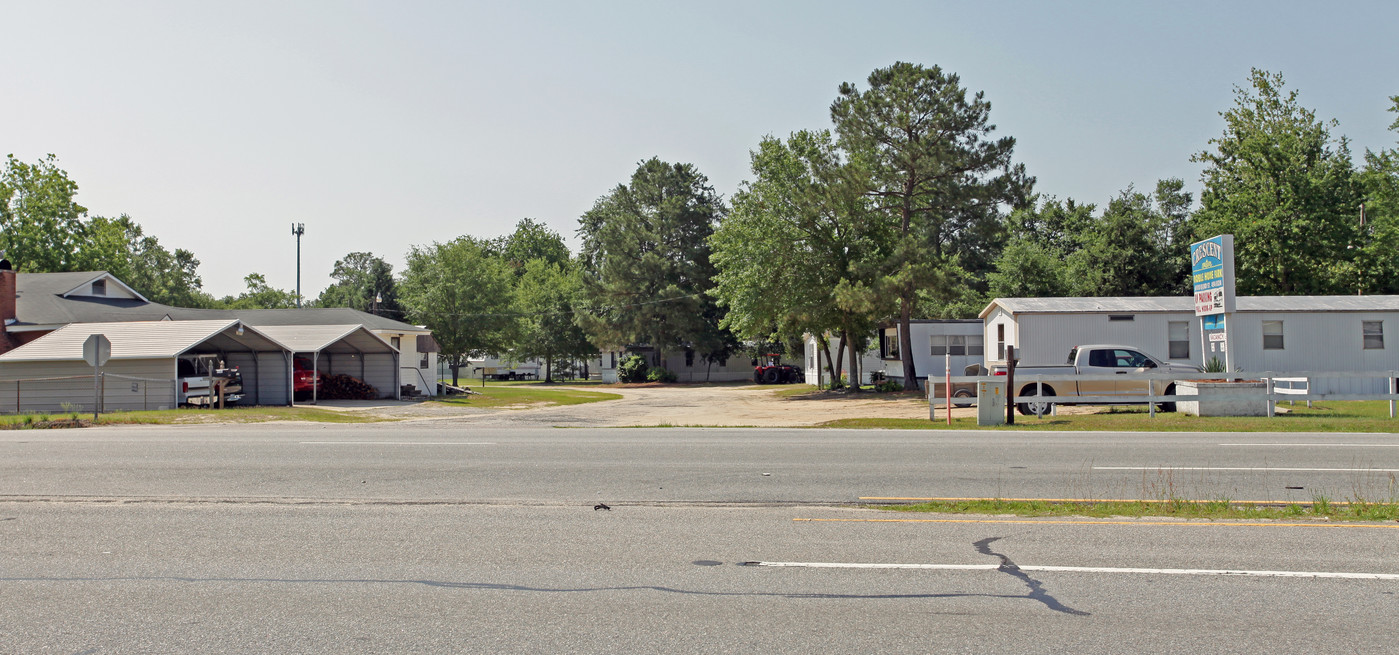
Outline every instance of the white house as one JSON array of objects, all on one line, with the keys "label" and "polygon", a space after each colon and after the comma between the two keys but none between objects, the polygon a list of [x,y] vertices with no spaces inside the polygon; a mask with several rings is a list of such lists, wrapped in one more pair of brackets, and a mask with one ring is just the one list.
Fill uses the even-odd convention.
[{"label": "white house", "polygon": [[[1013,345],[1019,365],[1063,364],[1072,346],[1094,343],[1113,343],[1133,346],[1165,360],[1203,366],[1210,357],[1223,355],[1202,345],[1201,320],[1195,316],[1192,297],[1102,297],[1098,298],[996,298],[982,312],[987,367],[1006,364],[1006,348]],[[1384,337],[1399,326],[1399,296],[1239,296],[1229,325],[1230,364],[1237,370],[1252,372],[1345,372],[1399,370],[1399,345]],[[1353,379],[1314,380],[1312,388],[1319,393],[1365,393],[1385,391],[1385,378]]]},{"label": "white house", "polygon": [[718,382],[752,380],[754,368],[752,359],[739,354],[717,362],[708,362],[698,353],[692,350],[668,351],[664,358],[650,346],[641,346],[603,352],[597,360],[593,360],[602,382],[613,383],[618,382],[617,365],[631,354],[643,355],[649,367],[664,367],[675,373],[679,382]]}]

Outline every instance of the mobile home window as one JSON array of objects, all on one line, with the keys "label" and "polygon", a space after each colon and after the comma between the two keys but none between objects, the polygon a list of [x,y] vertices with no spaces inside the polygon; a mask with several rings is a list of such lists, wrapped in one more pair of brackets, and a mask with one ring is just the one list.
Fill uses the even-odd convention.
[{"label": "mobile home window", "polygon": [[997,325],[997,359],[1002,361],[1006,359],[1005,328],[1005,324],[1003,323]]},{"label": "mobile home window", "polygon": [[1383,325],[1383,321],[1362,321],[1363,349],[1384,349]]},{"label": "mobile home window", "polygon": [[931,335],[931,354],[935,356],[942,356],[947,354],[948,340],[948,335]]},{"label": "mobile home window", "polygon": [[1110,322],[1121,321],[1134,321],[1134,315],[1128,314],[1111,314],[1107,317]]},{"label": "mobile home window", "polygon": [[900,358],[897,328],[890,328],[882,331],[882,345],[881,350],[885,359],[898,359]]},{"label": "mobile home window", "polygon": [[1168,359],[1190,359],[1189,323],[1185,321],[1173,322],[1168,322]]},{"label": "mobile home window", "polygon": [[93,296],[106,296],[106,280],[96,280],[91,283],[91,291]]},{"label": "mobile home window", "polygon": [[1284,342],[1283,321],[1278,320],[1272,321],[1266,320],[1262,322],[1263,344],[1263,349],[1268,350],[1279,350],[1284,349]]},{"label": "mobile home window", "polygon": [[980,334],[975,335],[970,335],[966,336],[966,354],[969,356],[974,356],[978,357],[983,356],[983,345],[984,337]]}]

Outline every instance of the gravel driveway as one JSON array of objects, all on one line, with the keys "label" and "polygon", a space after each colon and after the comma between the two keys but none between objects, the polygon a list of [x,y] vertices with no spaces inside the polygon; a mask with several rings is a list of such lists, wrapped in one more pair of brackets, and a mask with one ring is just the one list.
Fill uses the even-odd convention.
[{"label": "gravel driveway", "polygon": [[[847,418],[928,418],[928,403],[920,398],[869,393],[855,395],[815,392],[794,397],[780,397],[775,387],[747,386],[675,386],[576,387],[581,390],[602,391],[623,395],[621,399],[576,405],[510,409],[484,409],[435,403],[328,401],[321,404],[323,408],[366,413],[403,420],[434,420],[496,425],[504,424],[572,427],[692,426],[733,426],[804,427]],[[956,415],[975,412],[975,408],[959,410]]]}]

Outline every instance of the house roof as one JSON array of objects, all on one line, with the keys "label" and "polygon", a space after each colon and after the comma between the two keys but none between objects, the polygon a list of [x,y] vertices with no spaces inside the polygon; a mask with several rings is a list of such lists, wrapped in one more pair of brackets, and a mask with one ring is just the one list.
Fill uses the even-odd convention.
[{"label": "house roof", "polygon": [[245,324],[256,326],[279,325],[363,325],[372,330],[399,331],[406,333],[427,334],[429,329],[349,308],[259,309],[247,310],[204,309],[176,307],[140,300],[64,295],[102,276],[126,286],[105,271],[59,273],[20,273],[16,275],[16,321],[9,326],[13,332],[27,329],[52,329],[71,323],[83,323],[176,320],[242,320]]},{"label": "house roof", "polygon": [[[1077,313],[1116,312],[1129,313],[1194,313],[1194,300],[1189,297],[1170,296],[1166,297],[1087,297],[1065,298],[996,298],[979,314],[984,320],[997,305],[1014,314]],[[1240,312],[1356,312],[1399,311],[1399,295],[1374,295],[1370,296],[1240,296],[1236,298],[1236,310]]]},{"label": "house roof", "polygon": [[277,341],[293,352],[366,353],[370,352],[387,353],[398,352],[394,347],[362,325],[282,325],[280,326],[264,326],[258,329]]},{"label": "house roof", "polygon": [[151,359],[172,358],[202,346],[210,350],[235,351],[283,351],[283,346],[257,330],[235,319],[197,321],[145,321],[70,324],[1,355],[0,363],[35,361],[62,361],[83,360],[83,345],[91,335],[102,334],[111,342],[111,359]]}]

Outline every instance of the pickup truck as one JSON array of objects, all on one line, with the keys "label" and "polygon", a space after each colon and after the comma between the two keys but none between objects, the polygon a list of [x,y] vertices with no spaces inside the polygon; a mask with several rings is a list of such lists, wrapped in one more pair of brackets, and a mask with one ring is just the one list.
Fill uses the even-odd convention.
[{"label": "pickup truck", "polygon": [[180,405],[213,406],[217,404],[219,398],[212,392],[215,385],[222,389],[224,403],[233,403],[243,399],[241,374],[237,367],[225,368],[215,355],[195,355],[183,357],[177,360],[177,388]]},{"label": "pickup truck", "polygon": [[[1192,376],[1202,372],[1201,368],[1191,365],[1165,362],[1131,346],[1107,344],[1074,346],[1070,351],[1066,364],[1059,366],[1015,366],[1017,391],[1014,395],[1018,397],[1038,395],[1037,386],[1028,376],[1099,376],[1120,375],[1129,376],[1134,373],[1179,373],[1183,376]],[[1133,397],[1145,397],[1145,380],[1097,380],[1041,382],[1044,396],[1068,397],[1083,396],[1122,396],[1122,404],[1146,403],[1144,399],[1134,401]],[[1049,413],[1055,403],[1047,401],[1017,403],[1017,408],[1021,414],[1032,415]],[[1174,395],[1175,387],[1173,380],[1151,380],[1152,395]],[[1175,412],[1175,402],[1162,402],[1161,411]],[[994,375],[1006,375],[1005,370],[998,367]],[[1056,400],[1059,404],[1072,405],[1072,401]]]}]

